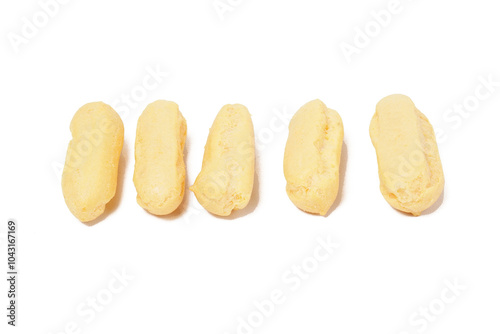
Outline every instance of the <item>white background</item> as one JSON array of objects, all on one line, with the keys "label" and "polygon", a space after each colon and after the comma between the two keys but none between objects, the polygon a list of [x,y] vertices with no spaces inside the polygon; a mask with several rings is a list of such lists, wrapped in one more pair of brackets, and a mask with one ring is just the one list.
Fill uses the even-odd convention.
[{"label": "white background", "polygon": [[[401,0],[399,11],[348,63],[340,48],[342,42],[353,44],[357,30],[371,25],[371,12],[387,9],[389,1],[249,0],[233,1],[232,10],[219,17],[211,0],[175,1],[71,1],[61,6],[48,23],[16,49],[9,40],[15,34],[21,36],[25,17],[30,21],[42,10],[38,1],[2,1],[0,8],[1,35],[0,90],[1,263],[6,263],[5,223],[13,217],[18,223],[19,290],[18,328],[6,326],[6,280],[0,282],[2,333],[73,333],[64,327],[78,325],[77,333],[238,333],[239,317],[246,319],[256,310],[253,302],[268,299],[274,288],[286,293],[286,300],[258,325],[240,333],[499,333],[500,302],[498,191],[500,186],[498,161],[500,86],[496,88],[464,117],[449,108],[471,102],[482,77],[500,81],[499,9],[492,0],[459,1]],[[249,207],[227,219],[216,218],[200,208],[192,192],[187,192],[182,208],[171,217],[153,217],[136,204],[133,176],[135,127],[144,106],[158,98],[177,102],[188,123],[186,158],[189,186],[199,171],[208,130],[217,112],[226,103],[243,103],[252,113],[259,148],[257,163],[258,181]],[[442,203],[417,219],[394,211],[380,195],[375,152],[370,141],[368,129],[377,101],[392,93],[407,94],[440,132],[440,151],[447,182]],[[59,178],[70,136],[69,125],[74,112],[85,103],[95,101],[121,105],[125,136],[118,193],[101,222],[89,228],[72,216],[64,203]],[[312,216],[297,209],[287,198],[281,161],[287,136],[286,124],[276,121],[276,113],[290,115],[305,103],[318,97],[343,117],[345,132],[341,193],[333,211],[326,217]],[[284,279],[293,264],[307,263],[318,244],[317,238],[339,241],[339,248],[294,289]],[[87,309],[87,298],[109,297],[108,284],[113,281],[113,272],[125,270],[133,279],[91,320],[76,309]],[[431,321],[415,315],[422,308],[437,307],[447,280],[467,287]],[[150,68],[169,73],[156,88],[148,90],[133,107],[123,108],[123,95],[138,92]],[[419,318],[419,325],[409,322]]]}]

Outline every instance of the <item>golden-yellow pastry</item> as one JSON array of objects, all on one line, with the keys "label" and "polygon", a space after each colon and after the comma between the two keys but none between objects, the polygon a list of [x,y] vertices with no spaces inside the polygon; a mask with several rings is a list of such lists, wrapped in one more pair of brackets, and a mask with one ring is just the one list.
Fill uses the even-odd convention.
[{"label": "golden-yellow pastry", "polygon": [[396,94],[384,98],[377,104],[375,113],[370,125],[370,136],[376,151],[378,163],[380,183],[380,189],[384,197],[392,207],[401,211],[410,213],[417,216],[432,205],[440,196],[444,187],[444,176],[434,131],[432,126],[426,117],[415,106],[411,99],[407,96]]},{"label": "golden-yellow pastry", "polygon": [[190,188],[194,193],[200,203],[207,211],[220,216],[227,216],[234,210],[242,209],[247,206],[251,196],[254,182],[255,152],[254,132],[251,117],[246,107],[239,104],[225,105],[218,114],[210,130],[205,148],[201,171],[193,184]]},{"label": "golden-yellow pastry", "polygon": [[313,100],[300,108],[292,118],[289,125],[289,134],[285,149],[284,162],[284,172],[287,183],[286,190],[289,197],[296,206],[306,212],[325,215],[333,204],[337,196],[339,184],[339,169],[344,133],[342,120],[337,112],[328,108],[321,100]]},{"label": "golden-yellow pastry", "polygon": [[104,212],[106,204],[114,197],[116,190],[120,155],[123,146],[124,128],[120,116],[107,104],[101,102],[87,103],[77,111],[72,120],[70,126],[72,137],[68,147],[62,178],[62,190],[67,205],[71,212],[82,222],[89,222],[97,218]]},{"label": "golden-yellow pastry", "polygon": [[148,105],[138,120],[135,147],[135,161],[134,182],[137,192],[137,201],[139,205],[151,213],[157,215],[165,215],[174,211],[182,202],[184,194],[186,170],[183,155],[184,146],[186,138],[186,122],[176,103],[163,100],[159,100]]}]

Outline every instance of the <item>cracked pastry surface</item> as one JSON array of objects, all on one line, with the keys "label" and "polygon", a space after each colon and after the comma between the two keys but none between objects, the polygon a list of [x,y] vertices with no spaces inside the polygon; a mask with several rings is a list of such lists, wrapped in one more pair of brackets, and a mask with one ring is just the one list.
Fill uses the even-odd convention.
[{"label": "cracked pastry surface", "polygon": [[380,183],[380,189],[384,197],[391,206],[398,210],[418,216],[438,200],[444,188],[444,176],[435,135],[433,128],[428,119],[415,106],[411,99],[404,95],[396,94],[385,97],[377,104],[375,113],[370,124],[370,136],[377,155]]},{"label": "cracked pastry surface", "polygon": [[229,216],[233,210],[243,209],[249,203],[253,190],[255,167],[255,146],[253,125],[250,114],[245,106],[238,104],[224,106],[217,115],[209,132],[203,159],[202,168],[194,183],[190,188],[199,202],[207,211],[220,216]]},{"label": "cracked pastry surface", "polygon": [[291,201],[299,208],[304,211],[325,216],[337,197],[339,185],[339,171],[344,132],[341,117],[336,111],[327,108],[321,100],[313,100],[300,108],[292,118],[289,125],[289,134],[285,149],[284,162],[284,174],[287,182],[286,191]]}]

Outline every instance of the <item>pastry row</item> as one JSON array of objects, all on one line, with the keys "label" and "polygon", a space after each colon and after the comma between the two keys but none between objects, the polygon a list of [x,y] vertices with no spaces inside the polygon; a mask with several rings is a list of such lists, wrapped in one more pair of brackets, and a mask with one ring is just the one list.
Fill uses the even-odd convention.
[{"label": "pastry row", "polygon": [[[378,103],[370,125],[370,135],[377,154],[381,191],[384,197],[394,208],[417,216],[432,205],[441,195],[444,185],[444,177],[433,128],[426,117],[418,110],[410,99],[403,95],[390,95]],[[63,195],[70,211],[82,222],[90,222],[100,216],[105,210],[106,205],[116,194],[119,163],[124,137],[124,127],[119,115],[107,104],[96,102],[84,105],[76,113],[70,125],[72,139],[68,147],[62,180]],[[287,183],[286,191],[291,201],[301,210],[315,214],[326,215],[337,197],[344,132],[341,116],[318,99],[301,106],[290,121],[283,166]],[[184,159],[184,146],[187,132],[186,121],[175,102],[160,100],[148,105],[138,120],[135,145],[135,167],[133,180],[137,193],[137,203],[153,215],[168,215],[178,208],[184,197],[186,170]],[[215,215],[228,216],[232,211],[242,209],[249,203],[253,189],[255,170],[255,149],[254,130],[250,114],[244,105],[225,105],[216,116],[208,135],[201,170],[190,189],[204,208]]]}]

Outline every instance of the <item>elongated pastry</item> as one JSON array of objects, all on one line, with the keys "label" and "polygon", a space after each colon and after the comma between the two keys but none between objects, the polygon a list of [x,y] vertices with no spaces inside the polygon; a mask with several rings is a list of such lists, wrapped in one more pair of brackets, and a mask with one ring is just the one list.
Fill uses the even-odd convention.
[{"label": "elongated pastry", "polygon": [[94,102],[82,106],[73,117],[70,127],[73,139],[69,143],[62,179],[62,190],[67,205],[71,212],[82,222],[89,222],[100,216],[105,210],[105,206],[115,195],[117,184],[119,161],[123,144],[124,130],[121,118],[110,106],[101,102]]},{"label": "elongated pastry", "polygon": [[415,106],[409,97],[397,94],[386,97],[377,104],[375,113],[370,125],[370,135],[377,154],[380,182],[380,189],[384,197],[391,206],[401,211],[410,213],[417,216],[438,200],[444,188],[444,176],[434,131],[429,121]]},{"label": "elongated pastry", "polygon": [[205,148],[202,167],[201,171],[190,189],[193,191],[201,205],[208,211],[216,215],[227,216],[233,211],[246,207],[251,197],[254,181],[255,153],[254,132],[251,117],[246,107],[239,104],[225,105],[218,114],[210,130]]},{"label": "elongated pastry", "polygon": [[339,185],[339,169],[344,133],[342,120],[337,112],[328,108],[321,100],[313,100],[300,108],[290,121],[288,139],[286,145],[284,159],[284,172],[287,183],[286,190],[289,197],[296,206],[304,211],[325,216],[337,197]]},{"label": "elongated pastry", "polygon": [[176,103],[163,100],[159,100],[148,105],[138,120],[135,147],[135,159],[134,182],[137,192],[137,201],[139,205],[151,213],[157,215],[165,215],[174,211],[182,202],[184,194],[186,170],[183,155],[184,146],[186,138],[186,122]]}]

